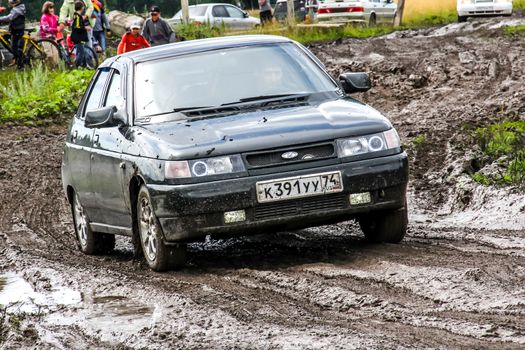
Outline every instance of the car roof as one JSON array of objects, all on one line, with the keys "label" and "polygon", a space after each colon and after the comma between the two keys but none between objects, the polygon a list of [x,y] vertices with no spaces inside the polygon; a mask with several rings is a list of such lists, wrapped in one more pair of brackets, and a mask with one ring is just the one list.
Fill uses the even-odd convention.
[{"label": "car roof", "polygon": [[122,56],[130,59],[136,63],[154,60],[167,57],[214,50],[234,47],[263,45],[281,43],[293,42],[293,40],[285,37],[270,35],[242,35],[238,36],[232,36],[193,40],[185,41],[148,48],[134,51],[113,57],[106,60],[100,67],[109,67],[113,62],[118,61]]}]

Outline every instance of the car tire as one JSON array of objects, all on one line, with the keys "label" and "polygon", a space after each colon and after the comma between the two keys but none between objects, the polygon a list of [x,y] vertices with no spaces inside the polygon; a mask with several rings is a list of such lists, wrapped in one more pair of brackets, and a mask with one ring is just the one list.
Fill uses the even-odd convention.
[{"label": "car tire", "polygon": [[369,27],[376,27],[377,23],[376,16],[373,12],[370,16],[368,24]]},{"label": "car tire", "polygon": [[467,17],[465,16],[458,16],[458,23],[463,23],[467,21]]},{"label": "car tire", "polygon": [[377,243],[385,242],[386,243],[399,243],[404,237],[407,231],[408,219],[406,202],[403,208],[394,210],[375,212],[366,215],[358,219],[361,228],[367,240]]},{"label": "car tire", "polygon": [[174,246],[167,246],[164,241],[162,229],[154,211],[149,193],[146,186],[142,185],[139,191],[137,201],[137,217],[138,231],[144,258],[152,270],[160,272],[168,270],[170,268],[175,269],[183,266],[186,259],[186,245],[182,244]]},{"label": "car tire", "polygon": [[115,236],[111,234],[98,233],[91,230],[89,218],[82,205],[76,192],[73,192],[73,199],[71,204],[73,215],[73,219],[75,231],[79,248],[82,252],[88,255],[103,254],[111,252],[115,246]]}]

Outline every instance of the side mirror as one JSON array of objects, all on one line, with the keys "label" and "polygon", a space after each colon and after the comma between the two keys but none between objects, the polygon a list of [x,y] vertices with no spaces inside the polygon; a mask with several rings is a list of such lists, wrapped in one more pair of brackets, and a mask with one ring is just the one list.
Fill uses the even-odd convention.
[{"label": "side mirror", "polygon": [[117,110],[117,106],[107,106],[87,112],[85,118],[85,123],[84,123],[87,128],[96,128],[113,127],[125,124],[125,119]]},{"label": "side mirror", "polygon": [[356,73],[344,73],[339,76],[339,80],[343,88],[346,93],[363,92],[370,90],[371,86],[371,82],[368,74],[363,72]]},{"label": "side mirror", "polygon": [[245,18],[249,18],[249,14],[248,13],[244,11],[243,13],[244,17]]}]

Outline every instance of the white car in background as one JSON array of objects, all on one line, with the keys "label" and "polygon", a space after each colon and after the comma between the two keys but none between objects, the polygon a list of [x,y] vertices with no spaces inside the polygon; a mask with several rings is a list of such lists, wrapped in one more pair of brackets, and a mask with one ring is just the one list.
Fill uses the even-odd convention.
[{"label": "white car in background", "polygon": [[370,26],[374,26],[377,24],[393,24],[397,9],[397,4],[390,0],[321,0],[317,14],[317,19],[320,21],[343,22],[351,22],[364,23]]},{"label": "white car in background", "polygon": [[505,15],[509,16],[512,14],[513,8],[512,0],[457,0],[458,21],[462,22],[466,21],[467,17],[476,16],[492,16]]},{"label": "white car in background", "polygon": [[[211,28],[219,28],[223,25],[230,29],[237,30],[251,29],[260,25],[260,20],[257,18],[249,16],[248,13],[236,6],[224,3],[209,3],[189,6],[189,18],[191,23],[200,24],[204,25],[208,22]],[[182,22],[182,10],[180,10],[171,18],[166,21],[173,27]]]}]

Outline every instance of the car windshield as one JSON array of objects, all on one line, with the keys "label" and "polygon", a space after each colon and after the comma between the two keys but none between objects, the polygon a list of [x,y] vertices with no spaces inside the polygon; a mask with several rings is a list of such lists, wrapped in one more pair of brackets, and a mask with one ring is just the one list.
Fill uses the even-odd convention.
[{"label": "car windshield", "polygon": [[292,43],[284,43],[223,49],[140,63],[136,67],[136,109],[138,118],[150,117],[190,109],[209,107],[217,107],[261,99],[318,93],[338,90],[337,84],[299,47]]}]

